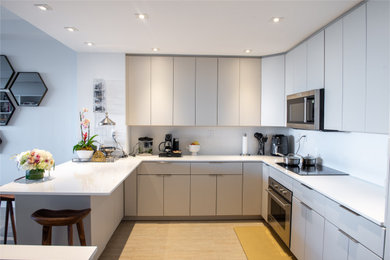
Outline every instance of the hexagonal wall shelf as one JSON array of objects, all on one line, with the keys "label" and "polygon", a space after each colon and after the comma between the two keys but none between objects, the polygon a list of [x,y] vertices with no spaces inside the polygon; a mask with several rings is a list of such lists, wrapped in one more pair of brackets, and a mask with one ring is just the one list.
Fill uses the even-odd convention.
[{"label": "hexagonal wall shelf", "polygon": [[0,89],[4,89],[7,87],[15,73],[15,72],[10,63],[8,59],[5,55],[0,55]]},{"label": "hexagonal wall shelf", "polygon": [[7,125],[13,114],[15,110],[15,108],[6,92],[2,91],[0,93],[0,126],[4,126]]},{"label": "hexagonal wall shelf", "polygon": [[47,88],[39,73],[37,72],[18,72],[10,87],[9,88],[10,92],[13,96],[19,106],[39,106],[48,89]]}]

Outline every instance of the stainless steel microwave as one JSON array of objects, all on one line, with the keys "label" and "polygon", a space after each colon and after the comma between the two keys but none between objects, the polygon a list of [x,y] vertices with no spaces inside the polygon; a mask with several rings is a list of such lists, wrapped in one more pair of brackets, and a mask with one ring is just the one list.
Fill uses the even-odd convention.
[{"label": "stainless steel microwave", "polygon": [[290,127],[300,129],[319,130],[323,130],[324,120],[324,89],[318,89],[290,95],[287,96],[287,127]]}]

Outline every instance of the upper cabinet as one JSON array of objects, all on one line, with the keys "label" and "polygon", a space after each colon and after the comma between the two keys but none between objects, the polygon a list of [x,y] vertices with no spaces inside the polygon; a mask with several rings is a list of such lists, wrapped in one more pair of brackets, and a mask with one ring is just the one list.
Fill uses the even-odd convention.
[{"label": "upper cabinet", "polygon": [[240,74],[239,59],[235,58],[219,58],[218,61],[218,125],[223,126],[239,126],[240,120],[240,95]]},{"label": "upper cabinet", "polygon": [[319,89],[324,87],[324,31],[322,30],[307,41],[307,90],[315,89]]},{"label": "upper cabinet", "polygon": [[276,126],[281,127],[286,125],[285,109],[286,105],[285,94],[285,82],[284,78],[285,72],[285,55],[277,55],[279,56],[274,56],[262,58],[262,63],[261,67],[262,71],[261,76],[261,91],[262,89],[261,98],[261,126]]},{"label": "upper cabinet", "polygon": [[294,89],[293,87],[294,93],[296,93],[303,92],[307,90],[307,42],[304,42],[296,47],[296,48],[292,50],[293,58],[294,62],[293,73],[293,83]]}]

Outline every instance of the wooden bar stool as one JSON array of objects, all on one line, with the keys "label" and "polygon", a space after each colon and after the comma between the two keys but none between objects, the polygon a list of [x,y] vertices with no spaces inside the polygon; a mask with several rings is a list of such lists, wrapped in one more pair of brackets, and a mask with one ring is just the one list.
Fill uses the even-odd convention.
[{"label": "wooden bar stool", "polygon": [[86,242],[85,237],[84,228],[82,219],[90,213],[91,209],[89,207],[88,209],[78,210],[68,210],[70,209],[62,210],[57,210],[41,209],[34,212],[31,216],[32,219],[43,226],[42,237],[42,245],[51,245],[52,227],[55,226],[67,226],[68,234],[68,245],[73,245],[73,238],[72,225],[76,223],[81,246],[86,246]]},{"label": "wooden bar stool", "polygon": [[1,206],[1,202],[4,201],[6,202],[6,214],[5,223],[4,240],[4,244],[7,244],[7,240],[8,226],[9,217],[11,217],[11,221],[13,234],[14,240],[14,244],[17,244],[16,228],[15,221],[14,213],[12,203],[15,199],[14,195],[10,195],[0,194],[0,208]]}]

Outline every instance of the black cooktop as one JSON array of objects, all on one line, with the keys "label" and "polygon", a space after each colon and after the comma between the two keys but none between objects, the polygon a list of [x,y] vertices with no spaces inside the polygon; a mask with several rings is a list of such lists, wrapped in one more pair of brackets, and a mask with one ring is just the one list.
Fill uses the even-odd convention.
[{"label": "black cooktop", "polygon": [[349,175],[349,174],[339,171],[335,170],[331,168],[320,165],[310,166],[290,166],[283,163],[276,163],[280,166],[286,169],[299,175],[316,176],[337,175]]}]

